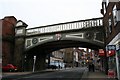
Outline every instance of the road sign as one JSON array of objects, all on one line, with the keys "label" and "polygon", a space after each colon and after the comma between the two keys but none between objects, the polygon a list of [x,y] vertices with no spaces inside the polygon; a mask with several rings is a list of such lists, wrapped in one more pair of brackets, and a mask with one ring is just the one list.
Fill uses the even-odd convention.
[{"label": "road sign", "polygon": [[111,56],[115,55],[116,51],[114,50],[109,50],[108,52],[107,50],[107,55],[108,57]]},{"label": "road sign", "polygon": [[116,45],[108,45],[107,48],[107,50],[116,50]]}]

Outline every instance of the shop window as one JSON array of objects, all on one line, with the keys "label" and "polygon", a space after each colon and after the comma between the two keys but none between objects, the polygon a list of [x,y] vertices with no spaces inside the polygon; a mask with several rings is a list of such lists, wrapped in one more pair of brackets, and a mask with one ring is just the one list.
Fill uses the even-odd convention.
[{"label": "shop window", "polygon": [[120,42],[118,42],[118,47],[120,51]]},{"label": "shop window", "polygon": [[116,70],[116,61],[115,56],[111,56],[113,57],[109,57],[109,63],[108,61],[109,69]]}]

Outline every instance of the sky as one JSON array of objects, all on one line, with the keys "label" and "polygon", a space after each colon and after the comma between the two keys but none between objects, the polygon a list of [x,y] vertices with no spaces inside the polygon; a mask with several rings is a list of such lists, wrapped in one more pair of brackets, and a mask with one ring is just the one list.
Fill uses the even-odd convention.
[{"label": "sky", "polygon": [[101,15],[100,10],[102,7],[102,0],[0,0],[0,19],[4,18],[6,16],[12,16],[16,17],[17,20],[21,20],[28,24],[28,28],[30,28],[42,26],[54,24],[67,22],[81,20],[89,19],[94,18],[102,17],[102,13]]}]

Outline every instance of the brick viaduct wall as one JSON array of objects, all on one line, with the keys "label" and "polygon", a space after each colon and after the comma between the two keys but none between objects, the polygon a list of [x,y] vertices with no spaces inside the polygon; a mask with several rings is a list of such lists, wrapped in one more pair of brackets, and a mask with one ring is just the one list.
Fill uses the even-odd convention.
[{"label": "brick viaduct wall", "polygon": [[9,17],[4,17],[4,18],[0,20],[2,25],[2,64],[4,65],[9,63],[13,63],[12,60],[13,62],[14,48],[14,43],[15,29],[15,25],[17,21],[15,17],[13,16],[7,16]]}]

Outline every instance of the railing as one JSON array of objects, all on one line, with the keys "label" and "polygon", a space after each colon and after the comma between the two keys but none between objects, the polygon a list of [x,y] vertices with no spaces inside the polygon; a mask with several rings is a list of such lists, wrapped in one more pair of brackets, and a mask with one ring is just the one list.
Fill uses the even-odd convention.
[{"label": "railing", "polygon": [[92,27],[96,27],[103,26],[103,24],[102,20],[103,22],[102,18],[95,18],[93,19],[81,20],[77,21],[62,23],[56,24],[44,26],[33,28],[27,29],[26,31],[26,35],[32,35],[45,33],[49,33],[61,31],[72,30],[86,28]]}]

